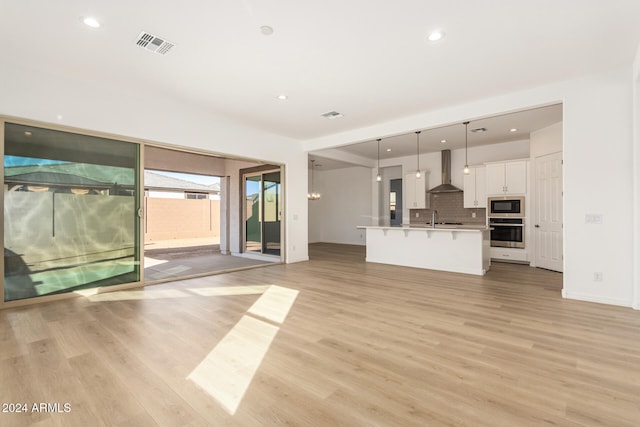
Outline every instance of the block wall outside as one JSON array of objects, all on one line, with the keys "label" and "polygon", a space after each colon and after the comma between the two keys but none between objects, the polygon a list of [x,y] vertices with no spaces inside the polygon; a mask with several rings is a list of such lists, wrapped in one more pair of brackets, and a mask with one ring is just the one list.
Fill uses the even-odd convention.
[{"label": "block wall outside", "polygon": [[220,237],[220,201],[204,199],[167,199],[146,197],[145,202],[145,242],[164,240],[213,237]]}]

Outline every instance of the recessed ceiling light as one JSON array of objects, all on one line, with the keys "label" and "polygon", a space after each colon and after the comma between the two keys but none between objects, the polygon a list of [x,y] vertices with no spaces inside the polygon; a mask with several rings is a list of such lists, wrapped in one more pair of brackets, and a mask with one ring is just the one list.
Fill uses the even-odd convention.
[{"label": "recessed ceiling light", "polygon": [[99,28],[100,26],[100,24],[95,18],[91,17],[87,17],[83,19],[84,24],[92,28]]},{"label": "recessed ceiling light", "polygon": [[391,152],[392,151],[391,148],[387,148],[386,150],[387,152]]},{"label": "recessed ceiling light", "polygon": [[448,142],[447,141],[446,139],[443,139],[439,142],[444,143]]},{"label": "recessed ceiling light", "polygon": [[429,32],[428,39],[429,41],[433,42],[441,40],[444,37],[445,33],[439,30],[437,30],[430,33]]},{"label": "recessed ceiling light", "polygon": [[260,30],[262,34],[268,36],[268,35],[272,35],[274,33],[274,29],[272,27],[265,25],[264,25],[260,27]]},{"label": "recessed ceiling light", "polygon": [[511,127],[510,132],[516,132],[519,130],[516,128],[512,128]]},{"label": "recessed ceiling light", "polygon": [[59,114],[55,117],[59,120],[62,120],[63,119],[63,115]]},{"label": "recessed ceiling light", "polygon": [[280,95],[279,94],[277,98],[280,100],[287,100],[288,98],[288,96],[283,94]]}]

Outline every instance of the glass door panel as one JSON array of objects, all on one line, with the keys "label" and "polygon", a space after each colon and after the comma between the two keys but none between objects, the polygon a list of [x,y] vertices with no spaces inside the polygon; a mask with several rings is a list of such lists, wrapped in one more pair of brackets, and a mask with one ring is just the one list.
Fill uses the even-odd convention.
[{"label": "glass door panel", "polygon": [[263,194],[264,192],[263,216],[264,220],[263,225],[263,245],[262,249],[263,253],[274,255],[280,255],[281,196],[280,171],[276,172],[263,174]]},{"label": "glass door panel", "polygon": [[248,252],[256,252],[260,253],[262,250],[262,217],[261,203],[262,195],[262,177],[260,175],[245,177],[245,250]]},{"label": "glass door panel", "polygon": [[244,176],[245,198],[245,224],[244,251],[279,256],[281,252],[281,221],[282,199],[282,187],[279,169],[278,171],[259,172]]},{"label": "glass door panel", "polygon": [[16,124],[5,123],[4,187],[4,302],[73,291],[81,289],[140,282],[139,205],[139,146],[132,143]]}]

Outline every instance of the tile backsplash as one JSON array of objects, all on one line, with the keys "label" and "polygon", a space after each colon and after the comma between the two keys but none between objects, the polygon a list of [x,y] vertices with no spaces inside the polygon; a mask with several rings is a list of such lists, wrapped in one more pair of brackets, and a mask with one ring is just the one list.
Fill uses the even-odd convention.
[{"label": "tile backsplash", "polygon": [[[486,208],[463,208],[463,192],[456,193],[450,193],[428,194],[430,198],[430,209],[410,209],[410,224],[424,224],[431,221],[432,210],[437,210],[438,214],[437,222],[459,222],[465,224],[475,224],[482,225],[486,223]],[[472,217],[472,213],[476,213],[475,218]]]}]

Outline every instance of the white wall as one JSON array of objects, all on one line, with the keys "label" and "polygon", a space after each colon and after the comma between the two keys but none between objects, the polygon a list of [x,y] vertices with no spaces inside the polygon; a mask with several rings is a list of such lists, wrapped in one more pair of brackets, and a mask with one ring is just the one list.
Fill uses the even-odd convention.
[{"label": "white wall", "polygon": [[[576,82],[573,90],[567,93],[564,111],[564,205],[565,283],[563,293],[566,297],[632,306],[632,230],[634,226],[632,198],[633,191],[632,184],[633,171],[632,154],[632,84],[630,68],[605,74],[586,77]],[[586,224],[585,215],[593,213],[603,214],[603,225]],[[603,272],[603,282],[594,282],[594,272]]]},{"label": "white wall", "polygon": [[[564,202],[565,248],[564,297],[630,306],[633,302],[633,237],[630,231],[637,227],[638,215],[633,218],[633,178],[634,174],[633,153],[633,72],[630,66],[464,104],[342,133],[306,141],[303,146],[310,151],[404,133],[413,129],[433,127],[546,105],[562,102],[564,107],[563,129],[564,177],[565,197]],[[598,213],[603,215],[604,225],[585,224],[585,214]],[[603,282],[595,282],[592,275],[596,271],[603,272]],[[435,169],[430,176],[430,186],[438,182]],[[474,162],[470,153],[470,164]]]},{"label": "white wall", "polygon": [[19,64],[9,62],[0,67],[0,114],[58,124],[156,142],[199,149],[214,153],[286,165],[285,185],[287,189],[285,202],[287,263],[308,259],[307,244],[306,157],[306,153],[301,150],[298,141],[265,132],[226,118],[198,104],[166,96],[163,91],[148,88],[115,86],[108,81],[97,84],[77,76],[72,77],[43,70],[21,69]]},{"label": "white wall", "polygon": [[368,225],[372,224],[371,208],[372,204],[372,178],[371,169],[362,167],[352,167],[323,171],[315,170],[315,191],[322,194],[321,200],[309,201],[309,229],[310,241],[361,245],[365,245],[364,230],[355,228],[360,225]]},{"label": "white wall", "polygon": [[530,133],[530,155],[532,159],[542,156],[555,153],[562,151],[562,121],[534,132]]}]

